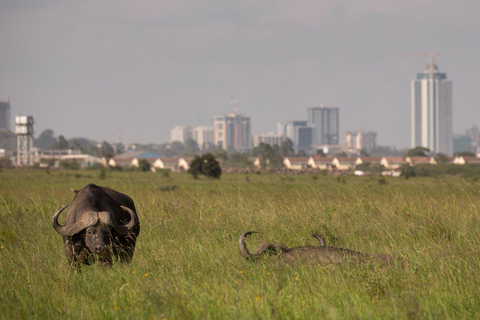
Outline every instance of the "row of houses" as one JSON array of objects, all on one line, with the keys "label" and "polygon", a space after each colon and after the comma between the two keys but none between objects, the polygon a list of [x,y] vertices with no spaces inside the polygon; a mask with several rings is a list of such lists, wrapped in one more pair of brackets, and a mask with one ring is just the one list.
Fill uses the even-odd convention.
[{"label": "row of houses", "polygon": [[[285,157],[283,163],[286,169],[295,170],[313,169],[346,171],[355,169],[357,167],[364,164],[377,164],[383,167],[387,170],[396,170],[406,164],[413,166],[419,164],[437,164],[437,160],[433,157],[324,157],[317,155],[307,157]],[[185,171],[189,169],[189,165],[193,158],[189,157],[177,157],[173,158],[153,157],[137,157],[128,158],[115,157],[109,160],[107,164],[112,167],[122,166],[139,167],[139,159],[143,158],[147,160],[152,168],[157,169],[169,169],[173,171]],[[443,160],[454,164],[463,165],[467,163],[480,163],[480,158],[474,157],[450,157]],[[258,170],[262,166],[259,157],[248,158]],[[216,159],[222,164],[222,159]]]},{"label": "row of houses", "polygon": [[141,159],[145,159],[150,165],[152,171],[156,171],[158,169],[168,169],[174,172],[185,171],[189,169],[189,165],[193,158],[189,157],[176,157],[172,158],[156,157],[136,157],[125,159],[127,158],[119,158],[115,157],[110,159],[102,159],[102,165],[112,167],[114,168],[119,167],[139,167]]},{"label": "row of houses", "polygon": [[[308,169],[331,170],[344,171],[353,170],[359,166],[367,164],[372,165],[379,165],[388,170],[395,170],[406,164],[413,166],[417,164],[437,164],[438,160],[433,157],[323,157],[319,155],[305,157],[285,157],[283,160],[284,168],[292,170],[303,170]],[[166,158],[154,153],[148,152],[129,152],[110,158],[100,158],[74,152],[67,152],[63,154],[55,154],[51,153],[37,154],[37,161],[41,163],[48,159],[59,161],[65,160],[72,161],[76,161],[82,168],[91,166],[95,164],[100,164],[104,166],[117,167],[139,167],[141,159],[145,159],[150,165],[153,171],[160,169],[168,169],[175,172],[188,170],[193,157],[180,157]],[[472,163],[480,163],[480,158],[474,157],[459,156],[445,158],[441,161],[461,165]],[[255,168],[260,169],[261,165],[261,160],[257,157],[248,158],[253,164]],[[222,166],[222,159],[217,159]]]},{"label": "row of houses", "polygon": [[[307,157],[286,157],[283,162],[286,168],[294,170],[300,170],[310,168],[325,170],[339,170],[343,171],[347,170],[351,170],[363,164],[377,164],[388,170],[395,170],[406,164],[413,166],[419,164],[437,164],[438,160],[433,157],[324,157],[317,155]],[[442,160],[445,162],[462,165],[469,163],[480,163],[480,158],[474,157],[459,156],[457,157],[448,157]]]}]

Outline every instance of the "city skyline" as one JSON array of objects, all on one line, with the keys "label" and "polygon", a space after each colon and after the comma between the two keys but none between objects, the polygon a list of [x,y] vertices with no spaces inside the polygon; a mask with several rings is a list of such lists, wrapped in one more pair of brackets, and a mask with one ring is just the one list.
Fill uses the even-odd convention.
[{"label": "city skyline", "polygon": [[21,114],[35,116],[36,135],[46,129],[70,138],[79,137],[116,142],[118,127],[122,128],[122,142],[159,143],[168,141],[172,124],[211,125],[211,116],[230,112],[229,99],[233,93],[239,98],[239,112],[252,117],[252,135],[274,131],[277,122],[303,117],[304,110],[322,104],[341,108],[340,133],[361,128],[378,132],[378,144],[410,148],[410,78],[425,65],[426,57],[401,55],[407,52],[428,52],[434,49],[444,55],[437,62],[455,83],[453,132],[457,134],[480,117],[475,95],[480,85],[476,79],[480,69],[477,59],[480,45],[473,41],[480,26],[476,13],[480,8],[478,1],[377,1],[329,0],[217,2],[209,0],[200,3],[193,1],[105,1],[100,4],[91,0],[68,3],[50,0],[40,2],[7,0],[0,3],[0,36],[3,40],[0,55],[0,95],[11,95],[11,117]]}]

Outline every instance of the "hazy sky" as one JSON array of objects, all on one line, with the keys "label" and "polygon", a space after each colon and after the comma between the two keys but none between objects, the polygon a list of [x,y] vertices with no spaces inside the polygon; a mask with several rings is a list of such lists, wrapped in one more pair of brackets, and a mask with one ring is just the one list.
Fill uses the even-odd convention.
[{"label": "hazy sky", "polygon": [[44,1],[0,0],[0,95],[12,95],[12,115],[25,114],[34,115],[36,135],[48,127],[68,138],[81,137],[118,142],[118,129],[121,125],[123,142],[158,143],[169,141],[170,129],[177,125],[211,125],[213,115],[230,113],[230,96],[239,96],[239,112],[251,117],[253,134],[275,131],[277,121],[307,119],[307,108],[321,105],[340,107],[340,133],[342,143],[345,130],[377,130],[379,145],[410,146],[410,80],[425,67],[427,56],[408,56],[401,53],[438,51],[444,55],[435,59],[440,70],[453,80],[454,133],[462,133],[470,123],[480,124],[480,35],[480,0],[247,0],[239,1],[217,0],[124,0]]}]

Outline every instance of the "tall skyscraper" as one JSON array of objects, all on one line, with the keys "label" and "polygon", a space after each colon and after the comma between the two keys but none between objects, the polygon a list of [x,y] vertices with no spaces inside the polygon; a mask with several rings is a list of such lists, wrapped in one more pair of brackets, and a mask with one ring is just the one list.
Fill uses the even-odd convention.
[{"label": "tall skyscraper", "polygon": [[335,107],[326,107],[322,105],[319,107],[308,108],[308,125],[312,127],[312,143],[315,145],[338,145],[339,141],[339,108]]},{"label": "tall skyscraper", "polygon": [[416,79],[411,80],[411,119],[412,123],[411,134],[411,144],[412,148],[419,146],[425,147],[434,153],[443,153],[447,155],[451,155],[453,151],[453,125],[452,102],[452,81],[447,79],[446,73],[440,73],[434,61],[434,53],[432,53],[430,60],[423,73],[418,73]]},{"label": "tall skyscraper", "polygon": [[234,113],[227,115],[214,116],[214,123],[215,145],[228,151],[233,150],[241,152],[248,151],[251,147],[251,128],[250,117],[245,116]]},{"label": "tall skyscraper", "polygon": [[0,103],[0,129],[11,130],[11,128],[10,121],[11,123],[10,114],[10,98],[9,96],[8,100],[1,100]]},{"label": "tall skyscraper", "polygon": [[277,129],[278,133],[284,135],[292,141],[294,148],[297,152],[301,150],[308,152],[311,147],[312,141],[312,127],[308,126],[308,122],[304,120],[297,120],[293,121],[281,122],[277,123]]}]

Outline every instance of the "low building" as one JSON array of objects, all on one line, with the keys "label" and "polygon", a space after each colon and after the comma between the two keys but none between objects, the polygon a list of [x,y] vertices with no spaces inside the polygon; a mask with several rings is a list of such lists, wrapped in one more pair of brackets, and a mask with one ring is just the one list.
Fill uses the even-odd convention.
[{"label": "low building", "polygon": [[82,168],[90,167],[96,164],[102,164],[102,158],[101,158],[87,154],[82,154],[80,150],[66,149],[43,150],[33,149],[33,162],[41,166],[48,166],[59,167],[61,161],[75,162]]},{"label": "low building", "polygon": [[284,164],[287,169],[295,170],[299,170],[306,169],[309,167],[309,163],[308,165],[309,158],[307,157],[285,157],[283,161]]},{"label": "low building", "polygon": [[152,152],[136,151],[128,151],[128,152],[115,156],[107,161],[108,165],[112,167],[128,167],[133,166],[138,167],[138,159],[147,159],[147,161],[154,163],[154,159],[163,158],[163,156]]},{"label": "low building", "polygon": [[253,135],[253,147],[257,147],[260,143],[263,143],[271,145],[271,146],[276,145],[281,146],[281,145],[287,138],[286,136],[280,133],[276,133],[272,132],[272,133]]},{"label": "low building", "polygon": [[411,157],[406,157],[405,159],[405,163],[410,164],[408,165],[413,166],[417,164],[436,164],[437,162],[434,157],[425,157],[417,156],[413,156]]},{"label": "low building", "polygon": [[480,163],[480,158],[476,157],[468,156],[457,156],[459,157],[455,157],[453,161],[454,164],[462,165],[469,164],[475,164]]},{"label": "low building", "polygon": [[342,171],[346,171],[352,169],[354,169],[356,165],[357,157],[335,157],[332,161],[332,168],[338,170]]},{"label": "low building", "polygon": [[152,164],[153,167],[157,169],[168,169],[174,172],[185,171],[187,171],[190,167],[189,165],[193,159],[194,158],[188,157],[174,157],[172,158],[159,158],[155,160]]},{"label": "low building", "polygon": [[332,157],[327,157],[319,155],[314,155],[309,157],[308,163],[309,167],[321,170],[331,170],[332,168],[332,162],[334,158]]},{"label": "low building", "polygon": [[384,157],[358,157],[356,163],[356,165],[369,164],[378,164],[380,165],[383,158]]},{"label": "low building", "polygon": [[387,169],[394,169],[394,170],[398,169],[405,164],[405,159],[402,157],[383,157],[380,163],[383,166]]}]

